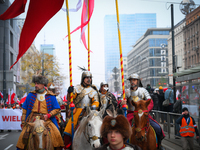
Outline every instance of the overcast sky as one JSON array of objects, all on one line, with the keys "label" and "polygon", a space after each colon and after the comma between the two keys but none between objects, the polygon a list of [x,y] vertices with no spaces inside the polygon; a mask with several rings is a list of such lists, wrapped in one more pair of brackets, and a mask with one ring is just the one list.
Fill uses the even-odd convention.
[{"label": "overcast sky", "polygon": [[[116,14],[115,4],[115,0],[95,0],[94,11],[90,23],[90,46],[93,53],[91,53],[91,71],[93,75],[93,84],[99,85],[101,81],[105,80],[105,76],[104,55],[104,19],[105,15]],[[44,34],[45,36],[45,44],[54,44],[56,49],[56,55],[58,60],[61,65],[60,65],[62,72],[68,79],[64,82],[67,88],[69,84],[68,49],[68,39],[62,40],[67,34],[67,27],[66,14],[64,11],[60,10],[43,28],[37,36],[35,40],[35,44],[38,50],[40,48],[40,44],[44,44]],[[119,14],[124,14],[147,13],[156,13],[157,17],[157,27],[171,27],[171,12],[170,7],[167,11],[167,9],[170,5],[169,1],[171,2],[180,3],[181,0],[144,0],[118,0]],[[79,84],[81,79],[81,72],[77,66],[85,66],[87,69],[87,52],[83,45],[80,41],[80,30],[71,35],[72,46],[72,62],[73,72],[72,70],[73,78],[73,85]],[[71,31],[80,25],[82,8],[77,12],[70,12],[70,27]],[[179,4],[174,4],[174,23],[176,24],[180,21],[186,16],[179,11]],[[78,0],[69,0],[69,8],[75,8]],[[200,3],[199,0],[194,0],[195,4]],[[25,13],[19,17],[24,18],[26,13]],[[63,8],[66,8],[64,2]]]}]

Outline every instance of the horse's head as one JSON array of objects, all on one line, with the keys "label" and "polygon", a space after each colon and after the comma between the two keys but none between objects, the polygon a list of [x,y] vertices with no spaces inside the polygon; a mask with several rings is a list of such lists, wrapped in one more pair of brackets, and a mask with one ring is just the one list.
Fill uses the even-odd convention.
[{"label": "horse's head", "polygon": [[31,139],[29,145],[30,147],[34,146],[34,149],[43,149],[47,148],[46,144],[48,143],[46,142],[50,142],[47,140],[50,140],[48,133],[48,129],[47,131],[46,127],[49,122],[44,122],[42,119],[41,121],[39,116],[37,116],[35,121],[32,123],[28,122],[30,123],[27,124],[33,128],[32,133],[32,142]]},{"label": "horse's head", "polygon": [[135,106],[134,117],[134,126],[136,133],[135,131],[136,139],[136,140],[140,141],[144,141],[146,139],[146,135],[149,129],[149,123],[148,114],[149,116],[148,105],[149,105],[151,100],[141,100],[137,102],[131,101],[132,105]]},{"label": "horse's head", "polygon": [[103,118],[102,117],[105,110],[106,109],[101,109],[99,112],[95,110],[90,110],[89,106],[87,109],[87,115],[88,113],[87,120],[85,135],[86,137],[91,146],[92,147],[96,148],[100,146],[101,146],[101,141],[100,130],[100,126],[101,128]]}]

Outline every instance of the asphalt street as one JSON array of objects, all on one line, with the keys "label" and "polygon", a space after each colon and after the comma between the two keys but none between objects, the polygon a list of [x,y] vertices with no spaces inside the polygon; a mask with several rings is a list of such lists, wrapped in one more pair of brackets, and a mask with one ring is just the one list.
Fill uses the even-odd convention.
[{"label": "asphalt street", "polygon": [[21,132],[14,130],[13,130],[10,132],[9,133],[6,129],[4,132],[0,132],[0,150],[16,150],[16,146],[19,136]]}]

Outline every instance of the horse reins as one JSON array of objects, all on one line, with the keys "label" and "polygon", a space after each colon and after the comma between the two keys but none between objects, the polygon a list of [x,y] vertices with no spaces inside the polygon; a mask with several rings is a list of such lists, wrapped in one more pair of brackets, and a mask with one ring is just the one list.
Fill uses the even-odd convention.
[{"label": "horse reins", "polygon": [[[150,127],[150,124],[148,116],[147,117],[147,123],[145,127],[141,128],[136,128],[135,123],[133,123],[133,125],[135,128],[136,132],[140,132],[145,129],[145,139],[146,141],[146,136],[148,131]],[[148,112],[149,113],[149,111],[147,110],[141,110],[141,109],[137,111],[133,111],[133,113],[137,113],[141,114],[143,112]],[[149,115],[150,114],[148,114],[148,115]],[[133,117],[133,119],[134,119],[134,118]]]}]

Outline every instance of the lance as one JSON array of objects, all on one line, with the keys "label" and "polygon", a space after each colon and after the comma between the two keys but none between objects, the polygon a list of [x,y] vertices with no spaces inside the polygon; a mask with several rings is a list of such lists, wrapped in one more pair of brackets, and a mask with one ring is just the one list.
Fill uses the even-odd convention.
[{"label": "lance", "polygon": [[[72,83],[72,63],[71,48],[71,40],[70,29],[69,14],[68,0],[66,0],[66,4],[67,12],[66,10],[67,14],[67,19],[68,35],[68,41],[69,57],[69,66],[70,80],[70,84],[71,88],[73,84]],[[74,125],[73,120],[74,122],[73,117],[73,111],[75,107],[74,103],[73,102],[73,93],[70,93],[70,102],[71,100],[70,106],[71,114],[72,130],[72,139],[73,141],[74,131]]]},{"label": "lance", "polygon": [[[122,86],[123,94],[123,99],[125,102],[125,94],[124,79],[124,75],[123,64],[122,49],[121,40],[120,25],[119,19],[118,6],[118,0],[115,0],[116,4],[116,8],[117,22],[118,33],[119,45],[120,57],[121,71]],[[126,104],[121,107],[123,108],[125,117],[127,117],[127,106]]]},{"label": "lance", "polygon": [[[88,22],[88,71],[90,71],[90,22]],[[89,4],[89,0],[88,0],[88,20],[90,16],[89,15],[90,15]]]}]

